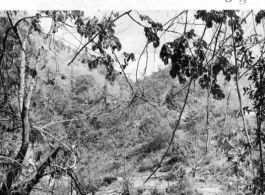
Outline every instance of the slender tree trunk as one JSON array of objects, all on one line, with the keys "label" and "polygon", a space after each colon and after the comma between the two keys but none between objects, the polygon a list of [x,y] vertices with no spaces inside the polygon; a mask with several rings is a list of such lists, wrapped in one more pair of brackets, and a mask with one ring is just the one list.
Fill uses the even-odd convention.
[{"label": "slender tree trunk", "polygon": [[232,90],[231,90],[228,95],[227,98],[226,111],[225,115],[224,128],[226,128],[227,123],[227,119],[229,107],[229,103],[231,103],[229,101]]},{"label": "slender tree trunk", "polygon": [[21,114],[22,114],[23,110],[24,93],[25,89],[25,63],[26,63],[25,59],[25,55],[27,39],[25,39],[22,43],[22,48],[20,57],[21,57],[20,74],[20,82],[19,99],[19,106]]},{"label": "slender tree trunk", "polygon": [[264,171],[263,160],[262,147],[261,128],[261,122],[259,118],[258,120],[258,124],[257,128],[258,134],[259,147],[260,157],[260,177],[261,181],[260,186],[261,190],[261,194],[263,194],[264,190],[263,191],[264,186],[263,188],[264,180]]},{"label": "slender tree trunk", "polygon": [[[259,104],[258,110],[257,123],[258,139],[259,143],[260,161],[260,166],[261,170],[260,170],[261,186],[260,184],[261,190],[261,194],[264,194],[264,174],[263,157],[262,144],[261,131],[262,117],[262,105],[264,104]],[[258,101],[263,101],[262,84],[262,80],[263,76],[262,72],[262,68],[260,68],[260,76],[259,74],[260,79],[259,84],[259,88],[257,89],[260,93],[260,100]]]},{"label": "slender tree trunk", "polygon": [[252,148],[251,140],[250,139],[247,128],[246,129],[246,124],[244,115],[243,110],[241,97],[238,81],[238,74],[239,76],[238,69],[239,69],[237,63],[237,59],[236,50],[235,41],[233,35],[234,37],[234,30],[232,17],[231,16],[231,21],[232,35],[233,47],[234,53],[234,57],[236,69],[236,85],[237,91],[239,102],[240,112],[242,119],[243,123],[243,127],[249,144],[250,148]]},{"label": "slender tree trunk", "polygon": [[196,166],[197,162],[196,162],[197,148],[197,130],[196,128],[195,139],[195,148],[194,161],[194,168],[193,177],[197,176],[196,175]]},{"label": "slender tree trunk", "polygon": [[206,141],[206,148],[205,155],[207,155],[208,151],[209,135],[210,128],[209,127],[209,122],[210,106],[210,89],[212,84],[210,84],[210,86],[208,90],[207,89],[208,94],[207,101],[207,108],[206,123],[206,136],[207,134]]}]

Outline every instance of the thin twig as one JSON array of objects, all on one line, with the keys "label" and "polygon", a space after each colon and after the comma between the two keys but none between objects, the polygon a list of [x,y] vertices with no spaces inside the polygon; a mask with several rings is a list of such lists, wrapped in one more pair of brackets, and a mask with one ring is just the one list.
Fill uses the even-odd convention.
[{"label": "thin twig", "polygon": [[117,55],[115,54],[114,49],[112,52],[114,55],[116,59],[116,60],[118,63],[127,81],[132,91],[133,93],[134,91],[134,90],[126,75],[122,66],[118,59]]}]

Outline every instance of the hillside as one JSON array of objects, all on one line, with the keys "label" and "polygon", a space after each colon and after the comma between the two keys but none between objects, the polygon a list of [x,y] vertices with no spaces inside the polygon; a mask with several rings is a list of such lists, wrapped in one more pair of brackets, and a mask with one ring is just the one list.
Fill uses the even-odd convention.
[{"label": "hillside", "polygon": [[[68,194],[87,195],[180,195],[263,194],[263,180],[264,133],[264,84],[263,77],[265,73],[261,42],[257,35],[245,36],[243,29],[245,20],[240,18],[234,10],[214,11],[201,10],[194,12],[194,19],[206,22],[202,37],[198,38],[197,31],[188,28],[188,10],[179,14],[186,14],[186,22],[178,36],[172,40],[160,39],[163,33],[170,33],[170,20],[164,25],[136,12],[140,19],[147,27],[135,20],[129,11],[122,14],[111,12],[110,17],[87,17],[83,11],[46,10],[38,12],[35,16],[29,16],[23,11],[0,11],[0,195],[63,195]],[[142,28],[147,42],[141,54],[126,53],[117,35],[115,21],[126,15]],[[142,55],[148,57],[148,44],[159,51],[159,61],[166,65],[150,75],[135,81],[130,80],[125,73],[132,63],[137,70]],[[81,39],[79,47],[74,48],[56,35],[67,27],[71,28]],[[49,32],[43,30],[40,23],[43,18],[52,20]],[[260,58],[253,57],[251,48],[260,45]],[[211,28],[215,29],[210,43],[203,39]],[[258,12],[256,19],[257,24],[265,16],[265,12]],[[145,65],[153,65],[151,60],[146,60]],[[231,25],[232,17],[235,25]],[[85,45],[81,46],[84,38]]]},{"label": "hillside", "polygon": [[[223,125],[218,122],[225,112],[222,108],[226,107],[227,101],[224,99],[213,104],[211,108],[211,147],[216,147],[207,157],[206,161],[193,178],[192,171],[194,164],[194,159],[199,160],[204,154],[206,134],[203,129],[205,118],[206,98],[206,91],[201,90],[197,83],[193,85],[188,103],[183,116],[172,148],[158,172],[155,178],[143,185],[144,181],[158,164],[165,150],[179,115],[186,90],[184,89],[180,94],[175,95],[184,85],[169,76],[170,66],[156,72],[140,81],[133,83],[134,89],[139,91],[135,97],[131,96],[129,85],[122,75],[118,76],[114,82],[107,81],[105,76],[106,72],[104,65],[92,70],[91,71],[86,63],[82,63],[82,57],[78,57],[71,66],[66,65],[71,60],[75,53],[64,45],[59,39],[51,45],[36,35],[34,43],[38,42],[46,48],[41,62],[37,68],[38,76],[36,90],[33,97],[35,104],[42,107],[32,107],[32,121],[70,121],[49,126],[49,133],[60,138],[60,141],[70,146],[75,145],[77,163],[74,168],[80,182],[90,191],[95,189],[99,190],[98,194],[116,194],[128,185],[129,190],[153,194],[168,191],[172,194],[185,190],[190,193],[215,194],[222,194],[225,187],[228,183],[226,182],[230,171],[220,178],[219,174],[229,167],[224,154],[218,152],[219,134],[230,133],[224,129],[220,131]],[[44,153],[48,146],[35,129],[32,133],[32,145],[26,158],[31,164],[35,164],[34,160],[39,152]],[[232,126],[240,120],[233,117],[233,109],[238,108],[237,95],[233,91],[230,98],[230,107],[228,113],[231,117],[227,121],[227,126]],[[55,185],[58,193],[65,194],[59,190],[69,186],[69,180],[62,175],[51,180],[47,178],[49,185]],[[197,146],[194,145],[194,129],[201,129]],[[227,85],[227,94],[234,84],[231,80]],[[195,147],[197,147],[197,156],[193,156]],[[179,180],[182,176],[186,180]],[[179,186],[176,190],[173,186]],[[40,194],[38,191],[32,193]]]}]

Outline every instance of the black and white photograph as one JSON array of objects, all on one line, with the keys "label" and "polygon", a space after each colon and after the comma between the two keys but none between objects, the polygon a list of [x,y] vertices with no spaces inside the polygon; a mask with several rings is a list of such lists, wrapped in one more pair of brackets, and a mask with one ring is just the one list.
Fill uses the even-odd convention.
[{"label": "black and white photograph", "polygon": [[107,1],[75,0],[22,0],[11,0],[1,4],[0,17],[0,195],[265,195],[265,6],[263,0],[137,0],[133,1],[117,0]]}]

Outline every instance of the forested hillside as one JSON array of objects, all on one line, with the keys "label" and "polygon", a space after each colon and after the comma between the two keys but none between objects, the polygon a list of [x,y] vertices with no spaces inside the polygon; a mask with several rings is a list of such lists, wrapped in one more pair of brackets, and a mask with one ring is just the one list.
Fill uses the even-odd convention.
[{"label": "forested hillside", "polygon": [[[0,16],[0,182],[0,195],[88,194],[97,195],[111,194],[134,195],[149,194],[153,195],[246,194],[264,194],[264,114],[265,73],[264,58],[264,11],[200,11],[180,10],[164,24],[136,11],[113,12],[101,18],[87,17],[84,11],[49,11],[37,11],[33,16],[24,11],[1,11]],[[120,20],[125,16],[141,27],[146,40],[146,45],[140,55],[124,51],[115,22]],[[76,46],[57,36],[65,26],[73,28],[80,39],[80,45]],[[155,49],[164,67],[147,76],[147,67],[153,64],[150,48]],[[42,28],[42,22],[44,18],[52,20],[48,31]],[[136,67],[136,79],[126,73],[132,64]],[[139,63],[143,55],[147,58],[146,63]]]}]

